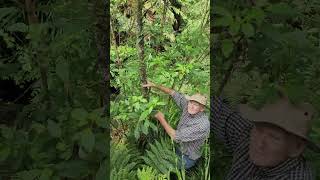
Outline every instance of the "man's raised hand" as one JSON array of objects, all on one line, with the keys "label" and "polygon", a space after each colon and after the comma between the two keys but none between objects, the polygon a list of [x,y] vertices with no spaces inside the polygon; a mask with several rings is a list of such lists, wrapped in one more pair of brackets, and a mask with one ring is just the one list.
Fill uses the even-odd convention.
[{"label": "man's raised hand", "polygon": [[151,88],[151,87],[154,88],[158,89],[167,94],[172,95],[174,91],[174,90],[171,89],[160,85],[154,84],[153,82],[149,81],[147,81],[147,83],[142,85],[142,87]]}]

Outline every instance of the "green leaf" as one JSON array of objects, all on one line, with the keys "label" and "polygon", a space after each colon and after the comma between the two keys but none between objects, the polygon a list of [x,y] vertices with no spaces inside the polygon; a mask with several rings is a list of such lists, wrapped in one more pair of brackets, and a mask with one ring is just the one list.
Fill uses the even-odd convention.
[{"label": "green leaf", "polygon": [[28,26],[26,24],[22,23],[16,23],[14,24],[13,24],[8,27],[7,28],[8,31],[13,32],[27,32],[28,30]]},{"label": "green leaf", "polygon": [[311,45],[310,41],[307,38],[307,36],[305,32],[301,31],[292,31],[294,32],[290,32],[283,34],[285,41],[293,46],[300,48],[309,48]]},{"label": "green leaf", "polygon": [[148,133],[148,123],[145,123],[149,121],[147,119],[144,124],[142,126],[142,131],[146,136]]},{"label": "green leaf", "polygon": [[218,26],[216,27],[222,26],[222,27],[231,25],[233,22],[233,18],[231,17],[219,17],[221,18],[217,18],[213,20],[214,26]]},{"label": "green leaf", "polygon": [[60,78],[62,79],[60,80],[67,81],[69,78],[69,68],[67,63],[66,60],[62,59],[61,59],[56,66],[56,72],[59,77]]},{"label": "green leaf", "polygon": [[80,143],[85,150],[89,152],[92,152],[93,148],[95,144],[95,137],[91,130],[92,129],[87,129],[83,131],[82,130],[80,137]]},{"label": "green leaf", "polygon": [[228,40],[223,40],[222,43],[222,50],[223,54],[225,57],[229,57],[231,53],[233,50],[233,45],[234,47],[232,40],[226,39]]},{"label": "green leaf", "polygon": [[101,164],[100,165],[100,166],[96,174],[95,180],[105,180],[107,176],[106,161],[105,161]]},{"label": "green leaf", "polygon": [[139,121],[144,120],[145,120],[150,113],[149,110],[146,110],[140,115],[139,120]]},{"label": "green leaf", "polygon": [[279,29],[278,29],[274,26],[271,24],[265,24],[260,28],[262,29],[262,33],[271,39],[276,42],[282,42],[284,38]]},{"label": "green leaf", "polygon": [[103,133],[99,134],[96,134],[95,141],[95,149],[102,154],[105,155],[108,153],[109,153],[108,146],[109,142],[108,141],[105,137],[105,134],[101,134]]},{"label": "green leaf", "polygon": [[167,37],[170,41],[171,42],[175,42],[176,38],[174,34],[170,33],[165,33],[167,32],[164,33],[165,37]]},{"label": "green leaf", "polygon": [[66,151],[62,153],[59,154],[59,156],[61,159],[68,160],[71,158],[72,154],[73,153],[71,148],[67,148],[69,149],[66,149]]},{"label": "green leaf", "polygon": [[139,124],[137,124],[134,131],[134,135],[136,139],[137,140],[138,140],[140,136],[140,131],[139,133],[140,128]]},{"label": "green leaf", "polygon": [[216,14],[227,17],[232,17],[231,13],[226,9],[222,7],[218,6],[215,6],[213,12],[215,14]]},{"label": "green leaf", "polygon": [[54,166],[55,170],[57,170],[59,175],[63,177],[76,178],[82,178],[88,175],[91,169],[89,165],[86,161],[82,160],[69,160],[71,161],[66,161],[59,163]]},{"label": "green leaf", "polygon": [[292,8],[288,3],[277,3],[279,4],[275,4],[269,7],[267,10],[271,12],[273,15],[277,16],[286,17],[284,18],[289,18],[297,16],[299,13],[297,9],[296,8]]},{"label": "green leaf", "polygon": [[240,22],[239,21],[235,21],[231,23],[229,31],[231,35],[235,35],[239,32],[240,28]]},{"label": "green leaf", "polygon": [[85,109],[81,108],[75,108],[77,109],[73,109],[71,113],[71,116],[72,118],[83,122],[87,120],[88,114],[88,113]]},{"label": "green leaf", "polygon": [[51,120],[48,120],[48,130],[51,136],[55,137],[57,138],[61,136],[62,132],[60,126],[55,122]]},{"label": "green leaf", "polygon": [[161,106],[163,106],[167,104],[168,103],[163,102],[159,101],[161,102],[157,102],[156,105]]},{"label": "green leaf", "polygon": [[51,176],[53,175],[53,171],[50,169],[44,169],[41,173],[40,178],[39,176],[39,180],[51,180]]},{"label": "green leaf", "polygon": [[6,146],[7,147],[1,147],[0,152],[0,162],[2,162],[6,160],[10,154],[10,147]]},{"label": "green leaf", "polygon": [[290,100],[294,103],[298,104],[302,102],[305,98],[306,92],[305,87],[304,87],[300,85],[304,83],[303,82],[301,83],[295,82],[291,82],[284,85],[284,91]]},{"label": "green leaf", "polygon": [[20,178],[18,179],[25,180],[33,180],[40,175],[41,171],[37,169],[33,169],[31,170],[18,172],[17,175]]},{"label": "green leaf", "polygon": [[2,129],[1,130],[2,136],[6,138],[7,139],[11,139],[15,136],[14,135],[13,129],[9,128],[5,126],[0,128]]},{"label": "green leaf", "polygon": [[88,153],[85,152],[82,147],[80,147],[78,153],[80,159],[86,160],[88,156]]},{"label": "green leaf", "polygon": [[254,28],[251,24],[247,23],[243,24],[242,23],[241,30],[245,35],[247,37],[251,37],[255,34],[254,29]]},{"label": "green leaf", "polygon": [[2,19],[7,16],[13,15],[20,12],[20,10],[14,7],[3,7],[5,8],[0,8],[0,19]]},{"label": "green leaf", "polygon": [[77,120],[83,120],[87,118],[88,114],[88,113],[85,109],[81,108],[75,108],[77,109],[73,109],[71,113],[72,118],[76,119]]},{"label": "green leaf", "polygon": [[56,149],[62,151],[66,150],[67,146],[66,144],[62,142],[58,142],[56,145]]},{"label": "green leaf", "polygon": [[157,126],[155,124],[151,122],[149,122],[150,124],[150,126],[153,130],[157,132],[158,130]]},{"label": "green leaf", "polygon": [[248,17],[246,18],[250,19],[248,20],[255,19],[257,24],[260,25],[263,21],[265,17],[265,13],[262,9],[256,8],[251,9],[248,13]]},{"label": "green leaf", "polygon": [[108,127],[108,123],[107,119],[102,117],[98,117],[95,121],[98,126],[102,128],[107,128]]},{"label": "green leaf", "polygon": [[145,126],[148,128],[150,125],[150,123],[147,119],[144,123],[144,127]]},{"label": "green leaf", "polygon": [[227,26],[231,25],[233,21],[232,14],[226,9],[222,7],[216,6],[214,9],[213,13],[216,14],[220,15],[222,17],[219,17],[215,19],[213,19],[213,22],[214,26]]},{"label": "green leaf", "polygon": [[39,123],[35,123],[37,122],[33,123],[31,126],[31,129],[35,130],[38,134],[39,134],[45,131],[46,129],[47,128],[43,125]]}]

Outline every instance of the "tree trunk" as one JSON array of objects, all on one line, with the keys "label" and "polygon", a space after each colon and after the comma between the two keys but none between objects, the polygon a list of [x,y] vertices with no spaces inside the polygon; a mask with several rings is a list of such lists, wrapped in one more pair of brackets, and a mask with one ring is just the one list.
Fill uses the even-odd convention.
[{"label": "tree trunk", "polygon": [[[142,17],[143,0],[137,0],[137,28],[138,30],[137,45],[138,52],[140,64],[140,78],[141,84],[143,84],[147,83],[146,66],[145,62],[144,61],[144,43],[143,24],[143,15]],[[149,97],[148,96],[148,93],[147,88],[142,88],[142,93],[145,98]]]},{"label": "tree trunk", "polygon": [[[43,95],[43,100],[45,101],[46,105],[46,110],[48,110],[50,105],[50,100],[48,86],[48,81],[47,77],[48,65],[46,62],[43,62],[42,58],[39,57],[39,54],[42,52],[38,52],[35,58],[37,59],[38,64],[41,77],[41,83]],[[25,0],[25,9],[27,14],[28,24],[31,25],[39,24],[39,22],[38,18],[36,14],[36,0]]]},{"label": "tree trunk", "polygon": [[[170,8],[172,13],[174,14],[174,17],[176,20],[173,25],[172,25],[175,32],[180,33],[183,31],[183,27],[184,27],[186,23],[181,15],[182,14],[177,13],[173,8]],[[181,4],[178,0],[169,0],[171,5],[180,10],[181,10],[182,6],[182,2]]]},{"label": "tree trunk", "polygon": [[[98,57],[97,62],[100,66],[103,73],[101,88],[102,92],[103,100],[103,112],[102,116],[108,121],[106,130],[105,135],[106,133],[107,142],[111,142],[110,133],[110,35],[110,9],[109,4],[102,0],[98,0],[95,4],[95,14],[97,23],[96,24],[96,43],[98,51]],[[105,173],[110,175],[110,163],[106,163]],[[106,152],[106,160],[109,161],[110,159],[110,154]],[[111,144],[107,143],[107,149],[110,149],[110,145]]]}]

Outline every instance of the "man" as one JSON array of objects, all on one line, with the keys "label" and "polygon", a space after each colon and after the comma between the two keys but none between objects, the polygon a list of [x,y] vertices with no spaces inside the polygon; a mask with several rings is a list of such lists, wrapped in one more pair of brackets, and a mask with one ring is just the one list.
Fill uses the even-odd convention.
[{"label": "man", "polygon": [[306,146],[311,143],[307,138],[307,134],[310,127],[310,122],[313,111],[311,106],[308,104],[293,105],[287,98],[283,97],[274,103],[268,104],[258,111],[246,105],[239,105],[239,113],[232,110],[224,104],[220,98],[214,97],[211,102],[211,118],[212,116],[211,126],[216,137],[222,141],[233,156],[231,169],[226,177],[229,180],[297,180],[309,180],[313,179],[311,168],[304,158],[302,154]]},{"label": "man", "polygon": [[204,113],[206,102],[206,97],[200,94],[196,94],[190,97],[189,96],[185,96],[169,88],[149,82],[142,87],[147,87],[156,88],[167,94],[171,95],[176,103],[182,110],[182,114],[176,130],[172,128],[165,118],[164,114],[159,111],[155,116],[165,130],[168,135],[176,142],[180,144],[180,149],[177,149],[177,154],[182,157],[182,161],[178,164],[180,169],[184,164],[184,169],[188,169],[195,165],[196,161],[201,157],[201,153],[200,148],[204,143],[209,134],[210,128],[210,124],[208,118]]}]

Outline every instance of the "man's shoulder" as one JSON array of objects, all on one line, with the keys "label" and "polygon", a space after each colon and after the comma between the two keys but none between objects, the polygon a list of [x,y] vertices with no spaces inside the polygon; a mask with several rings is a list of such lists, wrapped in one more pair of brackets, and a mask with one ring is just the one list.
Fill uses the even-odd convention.
[{"label": "man's shoulder", "polygon": [[296,166],[290,170],[289,177],[290,179],[297,180],[299,179],[304,180],[312,180],[314,179],[313,172],[311,165],[305,158],[301,156],[298,160],[297,166]]},{"label": "man's shoulder", "polygon": [[205,113],[202,113],[197,119],[196,123],[198,124],[202,124],[204,127],[208,127],[209,129],[210,125],[209,118]]},{"label": "man's shoulder", "polygon": [[209,117],[204,111],[201,116],[202,116],[202,120],[203,118],[204,120],[209,122]]},{"label": "man's shoulder", "polygon": [[180,96],[184,97],[185,95],[185,94],[178,91],[173,90],[172,94],[170,95],[175,96]]}]

